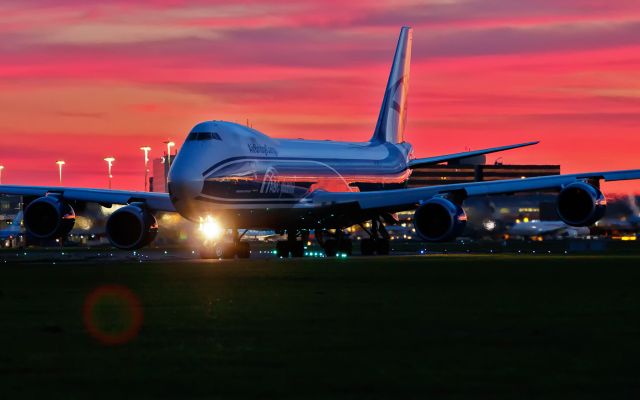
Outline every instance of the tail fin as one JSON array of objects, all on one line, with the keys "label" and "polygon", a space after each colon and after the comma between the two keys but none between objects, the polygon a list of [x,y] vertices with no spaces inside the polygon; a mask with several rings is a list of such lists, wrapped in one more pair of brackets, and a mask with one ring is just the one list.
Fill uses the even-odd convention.
[{"label": "tail fin", "polygon": [[387,142],[398,143],[403,142],[403,137],[407,114],[407,100],[409,84],[411,50],[412,40],[412,28],[404,26],[401,30],[388,82],[386,88],[376,127],[371,142]]}]

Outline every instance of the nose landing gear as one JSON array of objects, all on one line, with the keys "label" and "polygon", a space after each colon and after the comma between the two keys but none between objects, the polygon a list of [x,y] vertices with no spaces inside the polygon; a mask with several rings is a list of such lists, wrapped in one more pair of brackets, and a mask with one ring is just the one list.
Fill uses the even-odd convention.
[{"label": "nose landing gear", "polygon": [[237,229],[232,229],[233,235],[232,241],[227,241],[222,238],[215,242],[205,242],[200,249],[200,257],[204,259],[232,259],[236,257],[243,259],[249,258],[251,253],[249,242],[242,242],[241,240],[246,231],[241,235],[239,235]]}]

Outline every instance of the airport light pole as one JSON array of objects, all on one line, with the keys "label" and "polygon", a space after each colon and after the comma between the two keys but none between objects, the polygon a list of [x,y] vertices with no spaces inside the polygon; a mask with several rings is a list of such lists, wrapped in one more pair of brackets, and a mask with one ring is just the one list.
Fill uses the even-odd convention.
[{"label": "airport light pole", "polygon": [[59,185],[62,186],[62,168],[64,164],[65,166],[65,161],[61,160],[56,161],[56,163],[58,165],[59,175]]},{"label": "airport light pole", "polygon": [[167,146],[167,164],[170,168],[171,147],[175,146],[175,143],[172,141],[164,141],[163,144],[164,142]]},{"label": "airport light pole", "polygon": [[106,161],[108,165],[108,188],[111,189],[112,187],[112,165],[115,160],[115,158],[113,157],[107,157],[103,160]]},{"label": "airport light pole", "polygon": [[152,148],[148,146],[143,146],[145,147],[140,147],[140,148],[144,153],[145,172],[144,183],[144,190],[146,193],[148,186],[148,178],[149,170],[148,166],[149,160],[148,156],[149,152]]},{"label": "airport light pole", "polygon": [[4,166],[2,165],[0,165],[0,184],[2,184],[2,172],[4,168]]},{"label": "airport light pole", "polygon": [[175,146],[175,142],[167,140],[169,141],[162,142],[167,145],[167,153],[166,164],[164,170],[164,176],[165,192],[168,192],[168,175],[171,165],[171,147]]}]

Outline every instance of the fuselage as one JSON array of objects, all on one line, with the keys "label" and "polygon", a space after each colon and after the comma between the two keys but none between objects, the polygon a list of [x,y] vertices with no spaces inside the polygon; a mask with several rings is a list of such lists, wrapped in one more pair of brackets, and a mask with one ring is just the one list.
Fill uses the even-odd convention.
[{"label": "fuselage", "polygon": [[[276,225],[286,225],[289,218],[308,211],[311,206],[309,195],[318,190],[340,192],[396,189],[404,187],[410,173],[407,164],[412,147],[407,143],[346,142],[272,138],[254,129],[233,123],[221,121],[208,121],[196,125],[188,135],[171,167],[169,175],[169,189],[172,201],[180,214],[193,221],[207,215],[217,216],[247,228],[274,227],[274,222],[281,221]],[[270,213],[271,218],[252,218],[264,213]]]}]

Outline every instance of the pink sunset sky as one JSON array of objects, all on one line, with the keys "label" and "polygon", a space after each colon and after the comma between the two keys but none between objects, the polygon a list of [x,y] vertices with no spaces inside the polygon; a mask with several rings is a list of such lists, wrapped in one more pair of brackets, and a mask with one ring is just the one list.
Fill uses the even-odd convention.
[{"label": "pink sunset sky", "polygon": [[[405,138],[413,144],[418,157],[541,139],[541,145],[500,154],[504,163],[561,164],[563,173],[640,168],[640,0],[504,0],[250,1],[246,2],[169,0],[88,2],[84,0],[24,0],[0,4],[0,163],[5,166],[2,183],[57,185],[57,159],[65,159],[64,185],[102,187],[108,185],[104,157],[114,155],[114,189],[143,189],[143,154],[138,147],[151,145],[153,158],[161,156],[164,140],[171,139],[180,144],[191,127],[201,120],[218,119],[242,122],[249,118],[255,128],[275,137],[323,138],[359,141],[368,140],[374,127],[399,30],[403,24],[415,27],[408,123]],[[613,193],[640,192],[640,182],[606,185]]]}]

